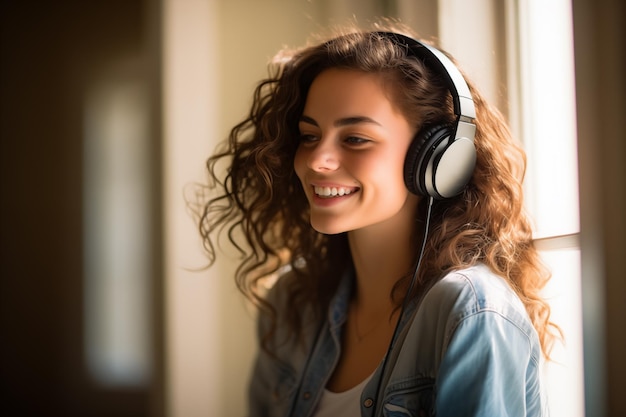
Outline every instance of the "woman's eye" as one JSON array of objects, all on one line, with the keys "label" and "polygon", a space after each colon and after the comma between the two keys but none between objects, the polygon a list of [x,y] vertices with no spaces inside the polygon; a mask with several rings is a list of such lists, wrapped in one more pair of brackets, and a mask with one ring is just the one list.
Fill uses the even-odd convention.
[{"label": "woman's eye", "polygon": [[310,134],[301,134],[300,137],[300,142],[303,143],[310,143],[315,141],[318,139],[316,135]]},{"label": "woman's eye", "polygon": [[369,142],[369,141],[370,140],[355,136],[350,136],[345,138],[345,141],[350,144],[363,144]]}]

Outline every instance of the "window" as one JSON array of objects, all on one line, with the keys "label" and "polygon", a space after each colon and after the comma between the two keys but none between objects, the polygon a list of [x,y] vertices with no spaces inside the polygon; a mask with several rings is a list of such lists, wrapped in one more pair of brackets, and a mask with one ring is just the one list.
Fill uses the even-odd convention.
[{"label": "window", "polygon": [[577,153],[573,47],[571,5],[569,0],[555,0],[550,2],[532,1],[509,2],[517,25],[508,28],[510,62],[518,64],[510,66],[510,88],[517,91],[519,107],[510,109],[518,118],[518,136],[522,138],[529,158],[526,185],[527,207],[535,223],[536,244],[553,276],[544,293],[552,307],[553,320],[562,328],[565,338],[564,343],[557,343],[552,352],[553,360],[545,365],[552,415],[584,416],[582,361],[581,270],[580,266]]}]

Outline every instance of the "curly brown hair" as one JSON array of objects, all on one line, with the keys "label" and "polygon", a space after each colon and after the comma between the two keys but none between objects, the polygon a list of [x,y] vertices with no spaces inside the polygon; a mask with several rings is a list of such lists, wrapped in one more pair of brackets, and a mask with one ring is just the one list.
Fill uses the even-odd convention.
[{"label": "curly brown hair", "polygon": [[[299,141],[298,122],[302,113],[309,88],[317,75],[329,68],[342,68],[380,74],[405,117],[417,127],[451,122],[454,118],[450,93],[441,76],[433,72],[404,48],[376,32],[351,28],[325,41],[293,51],[282,51],[270,66],[270,75],[256,87],[253,103],[248,116],[231,130],[229,137],[206,163],[211,180],[208,188],[215,194],[200,204],[199,228],[211,262],[215,261],[217,236],[223,231],[243,255],[235,275],[238,288],[275,321],[277,312],[263,297],[262,279],[286,266],[290,268],[294,277],[287,287],[288,325],[294,337],[300,336],[303,306],[309,306],[320,316],[324,313],[341,275],[352,263],[346,234],[324,235],[314,230],[309,224],[309,206],[300,182],[294,172],[293,161]],[[522,185],[526,162],[524,152],[512,136],[502,115],[487,103],[472,83],[468,82],[476,107],[476,167],[469,184],[461,194],[453,198],[435,201],[432,210],[430,231],[418,277],[415,295],[447,272],[482,262],[507,280],[522,300],[537,331],[546,357],[558,328],[550,320],[550,308],[540,293],[549,278],[533,245],[531,225],[524,211]],[[422,197],[417,218],[425,218],[427,207],[427,199]],[[405,287],[409,276],[397,282],[394,292]],[[222,163],[228,164],[226,174],[220,168]],[[402,301],[390,294],[398,306]],[[416,244],[422,238],[416,232]],[[399,32],[396,27],[384,29]]]}]

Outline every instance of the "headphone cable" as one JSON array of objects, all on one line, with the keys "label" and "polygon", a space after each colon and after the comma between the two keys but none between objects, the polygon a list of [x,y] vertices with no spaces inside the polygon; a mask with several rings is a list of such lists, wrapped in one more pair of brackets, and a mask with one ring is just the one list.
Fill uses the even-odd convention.
[{"label": "headphone cable", "polygon": [[380,392],[383,378],[384,378],[389,356],[393,349],[399,335],[401,324],[403,320],[407,306],[410,300],[410,295],[413,291],[416,283],[419,270],[422,262],[429,231],[432,209],[434,198],[429,196],[426,219],[424,227],[424,232],[423,239],[417,263],[402,304],[399,318],[394,329],[390,343],[383,359],[382,367],[378,381],[376,391],[376,397],[375,406],[378,412],[383,410],[379,408],[378,401],[381,397]]}]

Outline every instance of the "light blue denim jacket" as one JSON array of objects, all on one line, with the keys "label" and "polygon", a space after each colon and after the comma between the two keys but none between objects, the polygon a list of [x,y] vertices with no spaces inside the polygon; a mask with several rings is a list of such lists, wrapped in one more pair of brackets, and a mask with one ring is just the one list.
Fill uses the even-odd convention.
[{"label": "light blue denim jacket", "polygon": [[[409,304],[401,324],[398,341],[388,356],[386,367],[380,365],[361,395],[361,416],[432,416],[443,417],[482,416],[547,416],[547,403],[541,381],[541,366],[542,358],[539,340],[522,303],[506,282],[482,264],[450,273],[434,284],[422,299]],[[275,358],[260,350],[257,358],[249,389],[249,415],[268,417],[311,417],[340,356],[342,326],[346,320],[352,280],[347,273],[330,305],[328,319],[319,332],[314,322],[305,325],[304,344],[284,343],[285,332],[280,327],[273,340]],[[268,323],[260,320],[260,332]],[[379,381],[381,389],[377,396]]]}]

